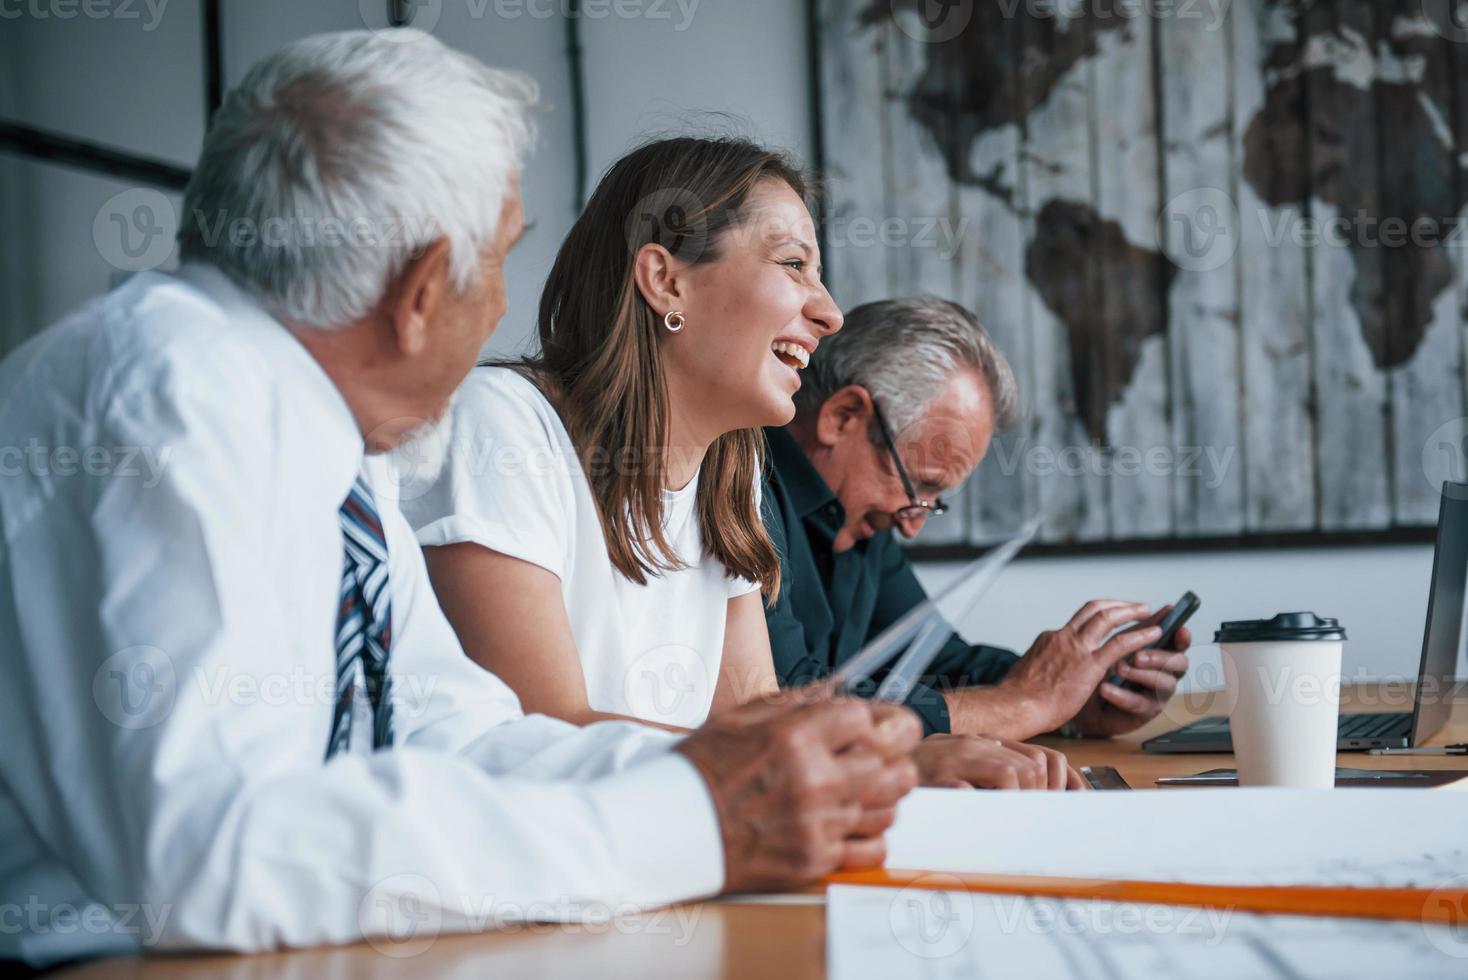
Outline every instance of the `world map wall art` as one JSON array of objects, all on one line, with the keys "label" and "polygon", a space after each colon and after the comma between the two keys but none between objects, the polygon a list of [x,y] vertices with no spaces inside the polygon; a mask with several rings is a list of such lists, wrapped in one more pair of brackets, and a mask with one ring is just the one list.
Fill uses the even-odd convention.
[{"label": "world map wall art", "polygon": [[1022,392],[1023,419],[998,437],[949,515],[929,523],[921,542],[959,550],[1002,540],[1032,514],[1044,514],[1043,540],[1051,545],[1288,542],[1413,538],[1435,523],[1443,480],[1468,481],[1464,328],[1468,321],[1468,2],[1443,0],[816,0],[820,148],[827,184],[822,226],[828,286],[844,308],[881,298],[935,293],[972,307],[1013,366]]}]

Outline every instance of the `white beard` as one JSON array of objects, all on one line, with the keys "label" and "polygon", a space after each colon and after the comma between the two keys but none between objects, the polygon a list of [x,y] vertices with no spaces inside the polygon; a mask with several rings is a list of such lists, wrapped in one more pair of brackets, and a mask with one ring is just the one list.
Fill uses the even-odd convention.
[{"label": "white beard", "polygon": [[391,486],[381,490],[384,495],[393,495],[397,502],[416,499],[429,489],[437,480],[445,464],[454,426],[451,398],[449,407],[437,421],[425,423],[411,430],[405,437],[387,456],[392,474]]}]

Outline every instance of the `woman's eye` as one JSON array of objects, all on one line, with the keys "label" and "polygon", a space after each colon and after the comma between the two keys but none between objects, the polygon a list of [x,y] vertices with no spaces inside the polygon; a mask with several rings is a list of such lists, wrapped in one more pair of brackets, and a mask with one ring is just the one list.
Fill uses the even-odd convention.
[{"label": "woman's eye", "polygon": [[782,262],[781,264],[785,266],[799,271],[803,270],[806,266],[805,260],[799,259],[790,259]]}]

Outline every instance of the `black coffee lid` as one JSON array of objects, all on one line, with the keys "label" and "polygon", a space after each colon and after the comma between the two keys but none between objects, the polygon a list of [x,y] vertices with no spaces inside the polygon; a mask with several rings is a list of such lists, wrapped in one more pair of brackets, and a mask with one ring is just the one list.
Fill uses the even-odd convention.
[{"label": "black coffee lid", "polygon": [[1273,642],[1278,641],[1340,641],[1346,639],[1346,634],[1337,619],[1317,617],[1313,612],[1280,613],[1271,619],[1234,621],[1223,622],[1215,636],[1215,643]]}]

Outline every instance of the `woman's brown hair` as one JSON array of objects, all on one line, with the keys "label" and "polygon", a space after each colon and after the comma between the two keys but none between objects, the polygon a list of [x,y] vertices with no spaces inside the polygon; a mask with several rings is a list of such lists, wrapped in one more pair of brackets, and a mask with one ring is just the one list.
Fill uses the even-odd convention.
[{"label": "woman's brown hair", "polygon": [[[783,155],[740,139],[675,138],[650,143],[626,155],[607,172],[561,246],[542,293],[538,323],[540,350],[536,356],[509,364],[536,380],[561,415],[590,483],[612,563],[629,580],[645,585],[648,575],[683,567],[662,531],[662,497],[669,412],[667,386],[657,348],[662,321],[644,300],[634,281],[634,260],[642,246],[656,241],[681,260],[697,263],[718,259],[725,232],[738,225],[748,195],[762,180],[780,180],[805,199],[808,184],[798,167]],[[708,447],[696,496],[703,548],[732,574],[757,583],[772,602],[779,589],[779,560],[756,506],[755,487],[765,455],[762,431],[749,429],[724,433]]]}]

